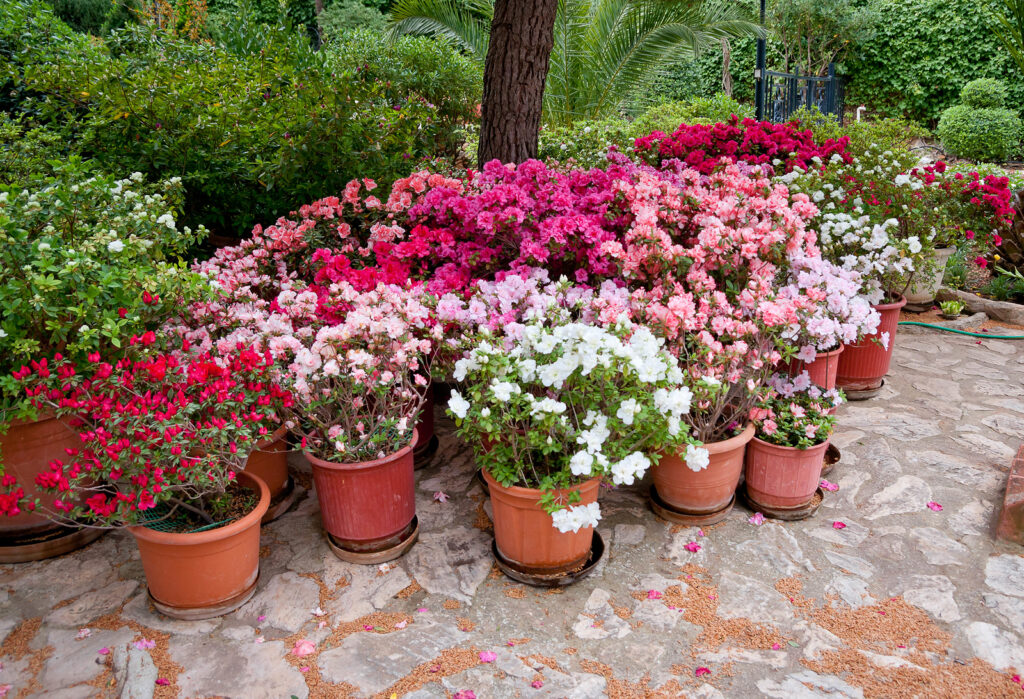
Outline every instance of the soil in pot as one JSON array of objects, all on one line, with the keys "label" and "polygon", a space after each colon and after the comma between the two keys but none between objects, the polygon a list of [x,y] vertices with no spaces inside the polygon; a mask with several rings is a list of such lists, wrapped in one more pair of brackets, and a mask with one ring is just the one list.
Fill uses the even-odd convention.
[{"label": "soil in pot", "polygon": [[743,467],[745,448],[754,435],[754,426],[748,425],[740,434],[729,439],[705,444],[704,448],[709,451],[709,466],[696,472],[688,468],[682,453],[671,453],[663,455],[652,471],[657,498],[666,507],[679,514],[705,517],[719,513],[723,519],[731,509]]},{"label": "soil in pot", "polygon": [[[581,528],[578,532],[561,532],[553,526],[551,516],[538,504],[544,492],[537,489],[502,485],[484,470],[483,475],[489,489],[493,512],[492,516],[497,550],[506,564],[523,573],[542,576],[558,576],[570,574],[583,568],[589,558],[593,541],[594,527]],[[600,479],[594,478],[575,487],[582,499],[573,505],[586,505],[597,501]],[[571,490],[563,490],[556,493],[556,497],[567,497]]]},{"label": "soil in pot", "polygon": [[[259,569],[260,521],[270,504],[269,488],[257,477],[244,471],[238,474],[239,487],[229,491],[230,501],[219,525],[211,527],[206,521],[190,513],[167,521],[129,528],[139,548],[151,598],[159,611],[174,618],[201,619],[223,615],[241,606],[254,595]],[[154,519],[161,515],[156,510]]]},{"label": "soil in pot", "polygon": [[764,510],[797,510],[806,508],[811,503],[819,486],[828,442],[823,443],[804,449],[772,444],[755,437],[747,447],[745,470],[746,496],[755,504],[762,505]]},{"label": "soil in pot", "polygon": [[[848,393],[850,398],[857,398],[856,393],[875,391],[881,387],[884,377],[888,372],[896,340],[900,310],[906,303],[905,298],[901,297],[898,301],[874,306],[882,317],[876,334],[865,338],[853,345],[846,345],[839,358],[836,385]],[[883,346],[880,340],[882,333],[888,333],[889,341],[887,346]]]}]

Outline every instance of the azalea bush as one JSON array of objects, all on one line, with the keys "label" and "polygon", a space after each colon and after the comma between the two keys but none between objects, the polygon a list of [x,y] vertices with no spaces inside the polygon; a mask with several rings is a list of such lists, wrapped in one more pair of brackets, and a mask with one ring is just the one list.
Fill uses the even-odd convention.
[{"label": "azalea bush", "polygon": [[181,182],[172,179],[157,186],[147,185],[138,173],[124,179],[90,173],[74,159],[45,182],[31,189],[0,189],[0,423],[17,405],[25,406],[10,372],[33,359],[60,352],[72,362],[83,362],[90,353],[99,352],[104,359],[114,360],[127,348],[130,337],[158,327],[182,304],[203,298],[206,285],[174,259],[206,234],[205,229],[192,230],[177,225],[175,216],[182,197]]},{"label": "azalea bush", "polygon": [[833,389],[826,391],[813,384],[806,370],[794,378],[777,374],[771,377],[764,397],[752,411],[751,416],[757,430],[756,435],[759,439],[776,445],[804,449],[826,442],[831,435],[836,421],[834,410],[843,400],[841,393]]},{"label": "azalea bush", "polygon": [[683,420],[689,410],[691,393],[682,383],[683,373],[677,361],[647,327],[633,325],[624,319],[609,327],[573,322],[547,327],[538,323],[527,323],[511,350],[484,338],[467,357],[456,362],[454,377],[466,395],[454,390],[447,410],[456,420],[458,435],[474,446],[477,464],[503,485],[532,488],[545,491],[540,502],[552,516],[554,526],[563,532],[596,525],[600,517],[599,505],[575,506],[580,495],[557,496],[555,492],[598,477],[617,485],[629,485],[640,479],[662,451],[693,441]]},{"label": "azalea bush", "polygon": [[92,353],[78,363],[62,355],[32,361],[13,375],[34,405],[54,412],[79,433],[80,445],[68,450],[67,458],[55,461],[36,477],[35,486],[50,497],[26,502],[23,489],[11,475],[4,476],[0,512],[13,516],[24,510],[37,511],[60,523],[105,527],[128,526],[185,517],[198,526],[221,523],[233,502],[228,490],[256,443],[267,436],[282,419],[282,411],[292,405],[292,397],[276,383],[271,356],[242,346],[225,353],[187,355],[157,350],[155,332],[131,338],[127,356],[115,362],[106,361],[97,353]]}]

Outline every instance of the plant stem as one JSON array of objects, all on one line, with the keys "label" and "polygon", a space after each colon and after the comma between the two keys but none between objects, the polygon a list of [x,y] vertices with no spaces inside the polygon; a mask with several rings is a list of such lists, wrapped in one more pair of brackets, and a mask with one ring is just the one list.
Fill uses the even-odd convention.
[{"label": "plant stem", "polygon": [[191,505],[176,497],[171,497],[170,501],[183,508],[199,516],[208,524],[213,524],[214,522],[213,518],[203,510]]}]

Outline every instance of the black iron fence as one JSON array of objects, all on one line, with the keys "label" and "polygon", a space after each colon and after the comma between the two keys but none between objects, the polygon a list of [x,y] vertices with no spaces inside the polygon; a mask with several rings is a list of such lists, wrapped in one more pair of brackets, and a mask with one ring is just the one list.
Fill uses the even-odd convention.
[{"label": "black iron fence", "polygon": [[841,124],[843,123],[843,95],[841,78],[836,75],[834,63],[828,66],[828,74],[824,76],[815,76],[766,70],[762,82],[764,113],[760,118],[776,123],[786,122],[792,113],[801,107],[817,107],[820,112],[835,115]]}]

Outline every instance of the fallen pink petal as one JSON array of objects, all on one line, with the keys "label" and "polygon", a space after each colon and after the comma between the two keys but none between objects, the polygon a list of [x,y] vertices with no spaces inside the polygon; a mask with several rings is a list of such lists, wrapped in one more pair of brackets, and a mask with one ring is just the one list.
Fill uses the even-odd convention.
[{"label": "fallen pink petal", "polygon": [[445,492],[441,491],[437,491],[432,495],[434,500],[441,503],[445,503],[449,500],[449,496]]},{"label": "fallen pink petal", "polygon": [[262,622],[266,620],[266,615],[261,615],[257,617],[258,622]]},{"label": "fallen pink petal", "polygon": [[764,523],[766,518],[764,516],[761,512],[757,512],[749,518],[748,517],[748,521],[756,526],[760,526]]},{"label": "fallen pink petal", "polygon": [[698,677],[711,674],[711,670],[706,667],[698,667],[695,672],[695,676]]},{"label": "fallen pink petal", "polygon": [[660,599],[664,596],[660,591],[652,589],[648,591],[647,595],[647,599]]},{"label": "fallen pink petal", "polygon": [[156,685],[163,686],[168,686],[171,684],[169,679],[163,678],[158,678],[155,682]]},{"label": "fallen pink petal", "polygon": [[684,548],[693,553],[700,551],[703,548],[695,542],[691,541],[686,544]]},{"label": "fallen pink petal", "polygon": [[408,622],[405,620],[398,622],[395,624],[395,628],[398,629],[403,629],[407,627]]},{"label": "fallen pink petal", "polygon": [[91,629],[87,628],[83,628],[78,631],[76,638],[78,640],[85,639],[91,635]]},{"label": "fallen pink petal", "polygon": [[838,490],[839,486],[827,480],[823,479],[820,482],[820,487],[827,491],[834,492]]},{"label": "fallen pink petal", "polygon": [[942,511],[943,509],[942,505],[933,501],[927,502],[927,507],[933,511]]},{"label": "fallen pink petal", "polygon": [[301,673],[302,672],[305,673],[309,671],[310,669],[310,667],[308,666],[304,666],[299,668]]},{"label": "fallen pink petal", "polygon": [[773,643],[771,647],[772,650],[779,650],[781,649],[781,645],[777,643]]},{"label": "fallen pink petal", "polygon": [[150,649],[155,648],[156,644],[153,640],[144,638],[134,642],[134,647],[139,650],[146,650]]},{"label": "fallen pink petal", "polygon": [[375,627],[371,625],[364,625],[363,628],[367,631],[373,631]]},{"label": "fallen pink petal", "polygon": [[486,663],[490,663],[495,661],[497,657],[496,653],[492,651],[481,651],[479,654],[479,658],[481,662]]},{"label": "fallen pink petal", "polygon": [[111,652],[109,647],[104,647],[97,650],[98,654],[103,655],[107,655]]},{"label": "fallen pink petal", "polygon": [[422,613],[428,612],[429,610],[428,608],[422,607],[417,609],[417,612]]},{"label": "fallen pink petal", "polygon": [[453,699],[477,699],[475,693],[471,690],[460,690],[453,695]]},{"label": "fallen pink petal", "polygon": [[833,521],[832,525],[833,529],[839,530],[844,529],[848,526],[844,523],[840,521]]},{"label": "fallen pink petal", "polygon": [[534,680],[531,684],[532,688],[538,689],[542,688],[545,684],[540,680]]},{"label": "fallen pink petal", "polygon": [[301,639],[297,641],[296,640],[291,653],[297,657],[304,657],[314,653],[316,649],[316,645],[313,641],[306,639]]}]

